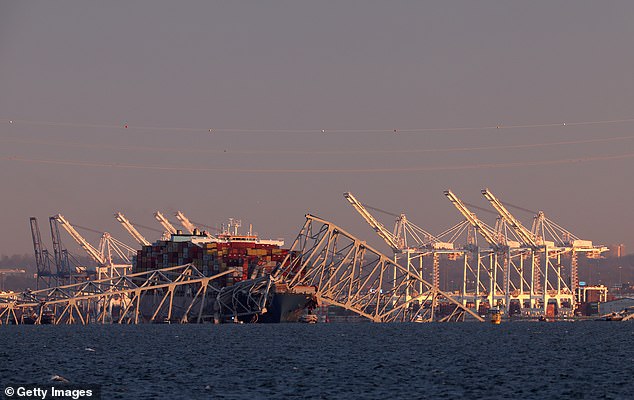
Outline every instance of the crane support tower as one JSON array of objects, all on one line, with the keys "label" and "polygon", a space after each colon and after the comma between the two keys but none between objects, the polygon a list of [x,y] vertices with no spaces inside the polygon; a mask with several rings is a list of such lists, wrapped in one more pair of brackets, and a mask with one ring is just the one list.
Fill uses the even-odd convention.
[{"label": "crane support tower", "polygon": [[73,283],[71,277],[72,279],[71,269],[67,250],[63,248],[57,219],[54,217],[50,217],[49,220],[52,240],[54,253],[54,258],[56,267],[56,271],[59,285],[68,284]]},{"label": "crane support tower", "polygon": [[[456,196],[451,190],[447,190],[443,193],[470,225],[476,233],[473,237],[474,245],[470,247],[473,257],[476,261],[476,269],[472,273],[476,279],[475,290],[473,298],[476,308],[480,308],[483,298],[487,299],[489,307],[505,307],[508,303],[508,293],[510,289],[509,265],[511,258],[509,251],[509,246],[505,237],[478,218],[476,214],[470,211],[461,199]],[[489,248],[480,248],[477,243],[477,234],[483,237],[488,244]],[[466,277],[466,270],[464,276]]]},{"label": "crane support tower", "polygon": [[47,287],[51,287],[52,279],[55,277],[51,270],[50,261],[50,257],[47,249],[45,249],[42,243],[38,222],[36,217],[30,217],[30,225],[32,236],[37,273],[36,289],[40,289],[40,283],[43,283],[43,286]]},{"label": "crane support tower", "polygon": [[[528,304],[530,309],[541,308],[541,312],[545,313],[549,299],[547,289],[550,284],[548,280],[549,260],[549,243],[552,248],[552,243],[537,237],[520,222],[489,189],[481,189],[482,194],[496,211],[500,217],[513,231],[523,247],[515,252],[509,251],[509,259],[513,259],[514,253],[519,255],[519,260],[521,264],[519,271],[521,283],[519,292],[514,292],[512,297],[520,303],[520,311],[523,305]],[[556,272],[558,283],[552,287],[559,288],[554,296],[559,304],[566,304],[572,313],[573,300],[572,293],[558,270]],[[530,275],[524,271],[523,262],[526,258],[530,259]],[[512,294],[507,292],[506,303],[510,302],[509,296]],[[542,255],[544,260],[544,265],[541,269]]]}]

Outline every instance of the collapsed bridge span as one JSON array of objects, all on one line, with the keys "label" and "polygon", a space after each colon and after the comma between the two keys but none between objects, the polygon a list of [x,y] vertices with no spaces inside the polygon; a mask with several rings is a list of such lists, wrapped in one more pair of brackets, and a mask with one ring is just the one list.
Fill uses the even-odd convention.
[{"label": "collapsed bridge span", "polygon": [[395,322],[416,321],[423,322],[473,319],[479,321],[483,319],[449,295],[423,279],[415,270],[411,270],[396,263],[378,251],[329,221],[307,214],[305,223],[293,244],[285,261],[280,268],[273,273],[273,280],[285,282],[291,289],[298,286],[315,286],[316,298],[320,302],[341,307],[367,318],[374,322]]}]

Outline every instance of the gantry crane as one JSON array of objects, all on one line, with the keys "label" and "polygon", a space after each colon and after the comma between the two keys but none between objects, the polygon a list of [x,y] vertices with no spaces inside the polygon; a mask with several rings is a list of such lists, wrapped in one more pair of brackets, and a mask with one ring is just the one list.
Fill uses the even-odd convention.
[{"label": "gantry crane", "polygon": [[116,212],[115,217],[121,224],[124,228],[140,245],[145,246],[149,246],[151,243],[142,235],[138,231],[125,217],[121,212]]},{"label": "gantry crane", "polygon": [[444,191],[445,196],[449,199],[456,208],[466,219],[471,225],[487,242],[491,247],[497,251],[503,249],[503,243],[497,238],[494,230],[478,218],[475,213],[472,213],[458,197],[450,190]]},{"label": "gantry crane", "polygon": [[49,220],[52,240],[54,253],[54,259],[56,267],[59,284],[68,284],[75,283],[70,280],[72,280],[70,264],[67,250],[63,248],[57,219],[54,217],[50,217]]},{"label": "gantry crane", "polygon": [[197,228],[181,211],[177,211],[175,214],[176,217],[184,228],[191,234],[195,233],[194,232]]},{"label": "gantry crane", "polygon": [[[112,237],[109,233],[104,232],[100,240],[99,250],[94,247],[81,236],[71,224],[67,221],[63,215],[58,214],[52,218],[56,219],[69,234],[87,253],[98,265],[98,271],[99,279],[108,276],[113,277],[117,275],[121,276],[127,274],[131,269],[130,260],[126,252],[131,254],[137,251]],[[112,257],[112,253],[113,249],[118,256],[124,260],[127,264],[114,264]]]},{"label": "gantry crane", "polygon": [[[524,246],[529,249],[531,257],[531,266],[530,281],[527,281],[524,276],[523,265],[523,255],[526,254],[526,250],[520,250],[520,266],[516,271],[520,276],[518,300],[524,305],[524,300],[528,300],[531,307],[535,307],[535,301],[541,290],[542,300],[544,312],[546,307],[548,299],[548,268],[549,264],[548,253],[548,246],[552,247],[552,242],[545,241],[543,237],[538,237],[524,226],[504,205],[500,200],[496,198],[488,188],[485,188],[480,191],[501,217],[513,230]],[[570,288],[565,288],[568,293],[562,294],[562,285],[567,285],[562,278],[558,269],[557,299],[559,302],[562,297],[566,297],[569,302],[572,301]],[[544,281],[543,288],[541,283],[542,277],[542,271],[540,267],[539,253],[545,253],[544,277]],[[525,282],[530,288],[527,298],[525,298],[524,287]]]},{"label": "gantry crane", "polygon": [[[588,240],[582,240],[566,229],[546,217],[544,211],[539,211],[534,217],[533,223],[531,231],[534,236],[549,246],[555,249],[556,255],[558,259],[562,252],[570,252],[570,289],[575,295],[579,286],[578,267],[578,254],[583,253],[589,258],[599,258],[603,252],[608,250],[607,246],[599,245],[594,245],[592,241]],[[562,265],[558,260],[556,265]]]},{"label": "gantry crane", "polygon": [[[394,233],[389,232],[382,224],[371,215],[367,210],[350,192],[345,192],[344,197],[348,201],[372,228],[386,243],[392,250],[394,254],[394,260],[396,264],[399,254],[407,253],[407,266],[408,270],[417,270],[410,267],[411,261],[411,250],[405,248],[404,238],[398,238],[396,234],[403,225],[406,218],[404,214],[400,214],[397,218]],[[422,256],[420,259],[421,266],[418,273],[422,276]],[[393,273],[396,277],[397,271],[396,266]],[[409,297],[409,292],[405,294]]]},{"label": "gantry crane", "polygon": [[[370,214],[367,210],[350,192],[345,192],[344,196],[348,201],[373,229],[388,245],[392,249],[394,253],[402,253],[404,249],[404,244],[395,235],[390,232],[378,221]],[[403,213],[397,220],[397,224],[399,224],[399,218],[402,225],[402,219],[406,219]]]},{"label": "gantry crane", "polygon": [[587,252],[590,258],[599,257],[601,253],[608,250],[606,246],[600,245],[593,245],[593,242],[589,240],[583,240],[572,233],[546,217],[544,211],[539,211],[534,218],[531,232],[537,239],[551,246],[571,247],[577,251]]},{"label": "gantry crane", "polygon": [[[506,294],[508,291],[508,267],[507,263],[509,246],[506,238],[496,233],[496,230],[492,228],[479,219],[475,213],[471,212],[461,200],[450,190],[445,190],[444,194],[460,213],[464,216],[466,220],[476,232],[474,239],[476,247],[473,250],[474,255],[477,259],[477,269],[474,274],[476,279],[475,296],[476,308],[480,300],[480,288],[488,287],[481,281],[481,270],[484,270],[489,279],[488,292],[489,305],[493,307],[496,300],[502,300],[506,301]],[[477,233],[479,233],[486,241],[491,248],[481,250],[477,245]],[[489,259],[489,266],[485,266],[482,262],[483,255]],[[498,282],[498,272],[502,272],[503,282],[500,286]],[[500,258],[502,258],[502,263],[500,266]]]},{"label": "gantry crane", "polygon": [[531,231],[524,227],[519,220],[516,219],[496,197],[492,194],[488,188],[486,189],[482,189],[481,192],[483,195],[496,210],[501,217],[508,223],[522,241],[524,245],[528,246],[534,249],[536,249],[540,247]]},{"label": "gantry crane", "polygon": [[157,210],[154,214],[155,219],[161,224],[168,234],[175,234],[178,232],[177,231],[171,223],[158,211]]},{"label": "gantry crane", "polygon": [[[450,259],[456,259],[460,254],[467,255],[464,251],[454,250],[454,243],[443,241],[425,230],[409,221],[405,214],[396,214],[388,213],[396,218],[395,225],[393,233],[388,231],[366,208],[352,193],[347,192],[343,195],[348,201],[372,228],[386,243],[393,250],[395,262],[402,254],[406,256],[408,270],[417,271],[423,278],[423,257],[429,255],[433,257],[432,280],[432,288],[439,289],[440,283],[440,254],[447,254]],[[418,266],[414,265],[417,258]],[[419,291],[423,290],[421,285]]]},{"label": "gantry crane", "polygon": [[[203,235],[213,240],[217,240],[218,238],[206,231],[202,231],[196,226],[194,222],[188,219],[181,211],[178,211],[174,214],[184,228],[191,234],[197,233],[199,235]],[[230,225],[235,224],[235,220],[230,218]],[[241,226],[241,221],[237,221],[237,226]],[[197,224],[201,227],[203,225]],[[249,235],[252,233],[249,231]],[[237,229],[236,232],[237,235]]]},{"label": "gantry crane", "polygon": [[66,220],[64,216],[60,214],[58,214],[53,217],[58,221],[67,232],[86,252],[97,264],[102,265],[106,265],[107,261],[103,255],[94,247],[83,238],[70,223]]},{"label": "gantry crane", "polygon": [[118,257],[128,264],[131,263],[130,254],[136,254],[136,249],[129,246],[113,237],[110,233],[104,232],[100,240],[99,247],[99,251],[102,256],[107,260],[107,264],[110,265],[113,263],[112,252],[114,251]]},{"label": "gantry crane", "polygon": [[42,245],[41,236],[37,220],[35,217],[30,217],[30,224],[34,249],[35,261],[36,262],[37,274],[36,288],[39,289],[40,284],[40,280],[44,282],[47,288],[51,286],[51,279],[54,275],[51,270],[50,261],[50,256],[48,250]]}]

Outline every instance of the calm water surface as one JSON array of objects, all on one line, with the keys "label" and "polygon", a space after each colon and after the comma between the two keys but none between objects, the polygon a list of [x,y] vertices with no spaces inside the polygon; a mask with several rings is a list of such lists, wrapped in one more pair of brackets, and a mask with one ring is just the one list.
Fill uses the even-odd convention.
[{"label": "calm water surface", "polygon": [[360,399],[634,399],[634,323],[596,322],[526,323],[516,322],[497,326],[481,323],[401,324],[160,325],[118,326],[0,326],[0,373],[2,386],[18,383],[49,383],[52,375],[61,375],[75,384],[101,384],[103,398],[240,399],[296,398],[327,399],[351,398]]}]

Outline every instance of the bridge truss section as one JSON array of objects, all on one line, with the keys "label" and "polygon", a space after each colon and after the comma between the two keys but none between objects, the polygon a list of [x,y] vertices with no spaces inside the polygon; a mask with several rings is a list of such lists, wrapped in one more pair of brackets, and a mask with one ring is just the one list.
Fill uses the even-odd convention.
[{"label": "bridge truss section", "polygon": [[216,306],[216,298],[221,289],[215,280],[234,271],[230,269],[214,276],[205,276],[192,264],[179,266],[61,286],[18,294],[11,297],[0,298],[0,324],[71,324],[110,323],[131,324],[143,323],[200,322],[213,319]]},{"label": "bridge truss section", "polygon": [[311,215],[306,215],[306,221],[290,250],[289,255],[279,270],[274,273],[273,280],[283,282],[290,288],[301,286],[315,286],[318,303],[337,306],[353,312],[374,322],[409,322],[454,321],[469,319],[484,321],[481,317],[455,299],[432,284],[423,279],[417,271],[400,265],[334,224],[330,222]]}]

